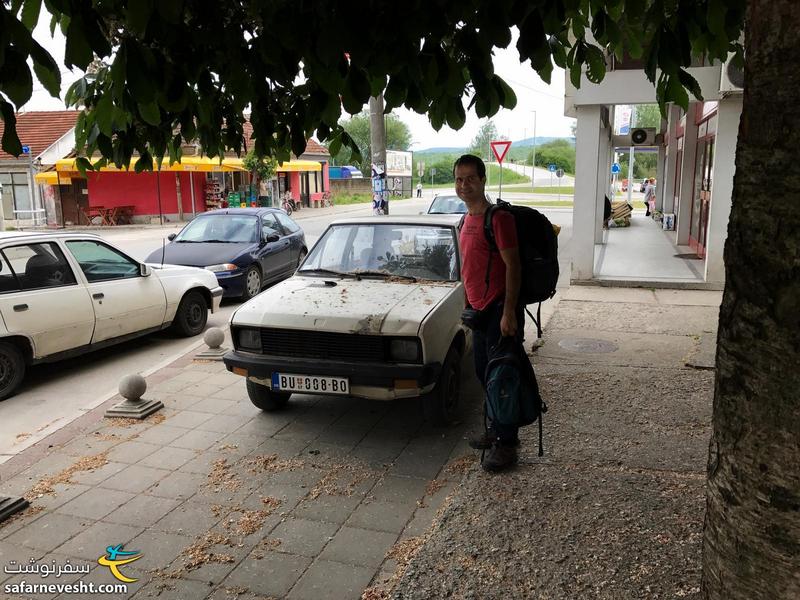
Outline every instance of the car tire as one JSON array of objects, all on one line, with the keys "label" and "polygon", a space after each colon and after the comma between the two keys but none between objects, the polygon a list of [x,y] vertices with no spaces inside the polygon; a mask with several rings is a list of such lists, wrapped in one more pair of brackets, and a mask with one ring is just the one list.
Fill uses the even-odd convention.
[{"label": "car tire", "polygon": [[261,290],[263,286],[263,281],[260,269],[256,265],[252,265],[245,271],[244,282],[244,287],[242,295],[242,300],[247,301],[256,296]]},{"label": "car tire", "polygon": [[12,396],[16,392],[24,377],[26,368],[25,361],[22,353],[16,345],[8,342],[0,342],[0,401]]},{"label": "car tire", "polygon": [[246,387],[248,395],[253,405],[262,410],[268,412],[272,412],[280,410],[286,407],[291,396],[291,393],[274,392],[266,386],[256,383],[248,379],[246,382]]},{"label": "car tire", "polygon": [[425,418],[434,425],[443,426],[453,423],[457,414],[460,394],[461,366],[461,354],[456,347],[452,346],[446,356],[439,379],[433,391],[422,398],[423,408]]},{"label": "car tire", "polygon": [[173,321],[173,330],[179,335],[183,337],[191,337],[200,334],[206,327],[208,316],[208,306],[201,292],[194,290],[185,294],[180,303]]}]

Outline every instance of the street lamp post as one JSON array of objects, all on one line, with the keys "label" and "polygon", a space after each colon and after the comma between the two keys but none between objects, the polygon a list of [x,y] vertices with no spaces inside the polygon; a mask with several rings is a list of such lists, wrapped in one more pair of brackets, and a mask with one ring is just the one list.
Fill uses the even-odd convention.
[{"label": "street lamp post", "polygon": [[533,143],[532,166],[532,170],[531,185],[532,189],[535,188],[535,167],[536,145],[536,110],[531,110],[534,116],[533,127]]}]

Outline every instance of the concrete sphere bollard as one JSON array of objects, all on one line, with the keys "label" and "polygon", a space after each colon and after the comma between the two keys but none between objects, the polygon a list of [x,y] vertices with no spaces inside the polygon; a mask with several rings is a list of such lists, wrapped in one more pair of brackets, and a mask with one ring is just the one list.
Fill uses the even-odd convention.
[{"label": "concrete sphere bollard", "polygon": [[146,391],[147,387],[146,380],[140,374],[132,374],[124,377],[120,380],[119,387],[119,392],[121,396],[132,402],[135,402],[140,400]]},{"label": "concrete sphere bollard", "polygon": [[217,349],[221,346],[225,338],[224,333],[221,328],[215,327],[211,327],[205,332],[204,337],[204,342],[212,349]]}]

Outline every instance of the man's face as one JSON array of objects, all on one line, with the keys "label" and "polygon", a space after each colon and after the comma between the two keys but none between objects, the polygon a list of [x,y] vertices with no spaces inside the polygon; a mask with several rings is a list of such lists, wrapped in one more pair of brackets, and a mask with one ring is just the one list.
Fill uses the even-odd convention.
[{"label": "man's face", "polygon": [[455,187],[457,195],[466,202],[478,202],[483,200],[485,196],[484,187],[485,189],[485,177],[481,178],[477,172],[476,166],[471,164],[459,165],[455,168]]}]

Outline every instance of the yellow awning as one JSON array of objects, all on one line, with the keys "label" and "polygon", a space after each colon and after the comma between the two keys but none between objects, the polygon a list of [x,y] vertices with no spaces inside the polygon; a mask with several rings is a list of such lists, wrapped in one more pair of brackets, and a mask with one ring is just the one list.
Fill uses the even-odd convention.
[{"label": "yellow awning", "polygon": [[35,174],[35,179],[36,183],[50,185],[67,185],[71,184],[71,179],[69,175],[64,173],[59,173],[55,171],[48,171]]},{"label": "yellow awning", "polygon": [[320,163],[316,161],[298,160],[283,162],[276,170],[278,172],[290,172],[321,171],[322,167]]},{"label": "yellow awning", "polygon": [[[186,171],[209,172],[219,172],[248,171],[244,168],[242,159],[234,157],[232,158],[227,157],[223,159],[221,164],[219,158],[197,157],[183,157],[180,163],[175,163],[171,165],[165,160],[161,167],[161,171]],[[56,161],[56,170],[59,171],[73,172],[78,170],[76,164],[76,159],[60,159]],[[111,172],[125,172],[129,169],[118,169],[115,165],[111,164],[100,169],[100,171]],[[134,172],[131,165],[130,172]],[[131,161],[135,164],[135,160]]]}]

